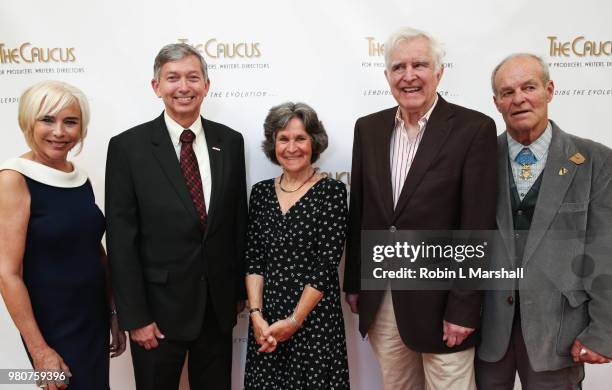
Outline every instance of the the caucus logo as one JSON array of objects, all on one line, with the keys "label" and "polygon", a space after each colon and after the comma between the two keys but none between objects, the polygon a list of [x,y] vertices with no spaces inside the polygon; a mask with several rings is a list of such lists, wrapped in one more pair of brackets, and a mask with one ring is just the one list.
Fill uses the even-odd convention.
[{"label": "the caucus logo", "polygon": [[[612,68],[612,40],[602,40],[594,39],[581,35],[568,39],[552,36],[547,36],[549,60],[548,65],[552,68],[568,71],[582,72],[587,69],[604,68]],[[572,79],[564,85],[565,89],[555,88],[555,96],[562,96],[597,97],[604,97],[609,98],[612,94],[612,89],[607,83],[603,85],[594,85],[591,83],[585,83],[583,77],[578,77]]]},{"label": "the caucus logo", "polygon": [[[262,61],[262,51],[260,42],[250,42],[244,41],[230,42],[226,42],[213,38],[209,39],[203,43],[199,42],[193,42],[186,38],[179,38],[177,42],[188,44],[201,53],[207,60],[207,69],[215,71],[244,72],[259,71],[266,71],[270,69],[270,64]],[[275,94],[266,88],[254,89],[243,89],[239,87],[235,89],[211,89],[207,95],[209,99],[232,99],[255,98],[264,98]]]},{"label": "the caucus logo", "polygon": [[582,57],[591,57],[612,56],[612,40],[596,40],[590,39],[584,36],[578,36],[568,40],[562,40],[555,36],[548,36],[549,54],[552,57],[569,57],[573,56]]},{"label": "the caucus logo", "polygon": [[384,61],[382,57],[384,56],[384,44],[379,42],[373,37],[364,37],[365,41],[367,45],[367,58],[364,58],[361,62],[361,68],[370,68],[378,70],[384,68]]},{"label": "the caucus logo", "polygon": [[34,45],[30,42],[26,42],[14,47],[8,46],[4,43],[0,42],[0,64],[7,64],[56,63],[68,63],[76,61],[75,47],[39,47]]},{"label": "the caucus logo", "polygon": [[368,56],[373,57],[383,56],[384,54],[384,43],[381,43],[377,41],[374,37],[365,37],[365,38],[367,42]]},{"label": "the caucus logo", "polygon": [[260,42],[224,42],[220,41],[215,38],[211,38],[204,43],[192,43],[187,39],[183,38],[177,40],[180,42],[190,44],[203,55],[209,58],[216,59],[230,59],[247,58],[251,59],[261,57],[262,53],[261,49]]}]

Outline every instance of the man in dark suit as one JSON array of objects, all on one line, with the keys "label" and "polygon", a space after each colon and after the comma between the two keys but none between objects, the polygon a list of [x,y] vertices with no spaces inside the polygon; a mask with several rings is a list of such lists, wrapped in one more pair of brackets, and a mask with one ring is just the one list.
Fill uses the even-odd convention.
[{"label": "man in dark suit", "polygon": [[243,256],[247,212],[243,137],[239,133],[223,125],[200,117],[200,108],[210,86],[205,61],[197,51],[187,44],[171,44],[162,48],[155,60],[152,85],[155,92],[164,102],[165,110],[158,118],[130,129],[112,138],[109,143],[106,172],[106,195],[107,241],[115,299],[121,328],[130,331],[132,356],[137,389],[177,389],[186,354],[189,353],[189,381],[192,389],[231,389],[231,371],[232,329],[236,322],[236,309],[242,310],[245,297]]},{"label": "man in dark suit", "polygon": [[493,71],[492,78],[495,105],[505,121],[507,131],[498,137],[499,160],[499,200],[497,210],[497,226],[503,241],[492,258],[494,268],[523,269],[524,278],[501,285],[495,291],[485,291],[483,311],[482,342],[478,350],[476,373],[478,388],[485,390],[512,390],[518,372],[523,389],[580,389],[584,373],[584,363],[608,363],[612,357],[612,261],[612,150],[598,143],[566,133],[548,118],[548,106],[554,95],[554,87],[546,62],[536,55],[520,53],[505,58]]},{"label": "man in dark suit", "polygon": [[437,41],[424,32],[406,27],[392,35],[385,44],[386,77],[398,106],[357,119],[355,127],[351,183],[350,212],[344,286],[347,301],[353,312],[360,314],[359,328],[363,336],[367,333],[381,366],[385,389],[475,389],[473,363],[477,329],[480,323],[481,293],[470,291],[365,291],[360,286],[361,230],[417,230],[492,229],[495,225],[496,177],[496,131],[494,121],[481,113],[448,103],[435,92],[443,73],[442,59],[443,51]]}]

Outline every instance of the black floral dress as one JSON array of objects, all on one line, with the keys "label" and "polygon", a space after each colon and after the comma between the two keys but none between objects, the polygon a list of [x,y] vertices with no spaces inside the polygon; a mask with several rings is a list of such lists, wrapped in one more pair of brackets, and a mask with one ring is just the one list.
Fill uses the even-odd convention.
[{"label": "black floral dress", "polygon": [[340,302],[339,282],[337,269],[342,255],[347,223],[346,190],[344,183],[328,178],[323,178],[312,186],[286,213],[282,214],[272,179],[260,182],[253,187],[250,199],[250,212],[247,251],[247,273],[262,275],[264,280],[262,313],[269,324],[291,315],[307,283],[323,293],[323,298],[310,313],[299,330],[288,340],[279,344],[273,353],[260,353],[250,327],[245,374],[244,389],[282,390],[349,389],[349,380],[344,325]]}]

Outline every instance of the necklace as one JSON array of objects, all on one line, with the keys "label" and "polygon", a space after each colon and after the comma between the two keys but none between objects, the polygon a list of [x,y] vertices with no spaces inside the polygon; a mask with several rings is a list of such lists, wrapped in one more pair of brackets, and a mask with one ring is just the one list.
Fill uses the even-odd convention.
[{"label": "necklace", "polygon": [[290,190],[284,189],[282,186],[282,182],[284,175],[284,173],[282,173],[279,181],[279,188],[280,188],[282,192],[289,193],[293,193],[299,190],[316,174],[317,170],[318,169],[313,169],[313,171],[311,175],[298,187],[296,189]]}]

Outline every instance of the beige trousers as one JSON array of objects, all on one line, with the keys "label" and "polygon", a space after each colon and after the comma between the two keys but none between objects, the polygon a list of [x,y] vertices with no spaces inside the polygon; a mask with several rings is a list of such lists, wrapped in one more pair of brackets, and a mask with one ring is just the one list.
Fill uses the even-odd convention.
[{"label": "beige trousers", "polygon": [[370,343],[377,357],[381,368],[385,390],[475,390],[474,367],[474,348],[454,353],[446,354],[419,353],[411,350],[403,342],[398,330],[393,308],[391,292],[387,291],[378,312],[375,320],[368,333]]}]

